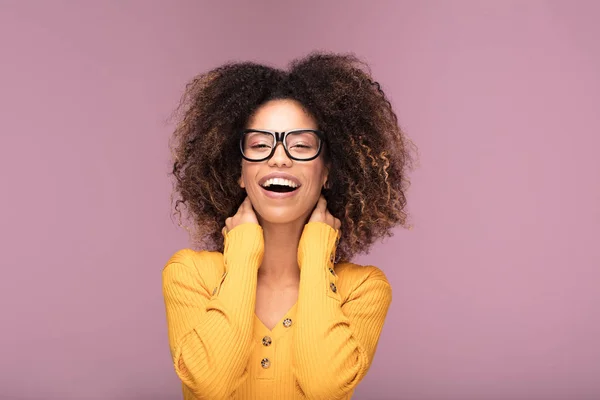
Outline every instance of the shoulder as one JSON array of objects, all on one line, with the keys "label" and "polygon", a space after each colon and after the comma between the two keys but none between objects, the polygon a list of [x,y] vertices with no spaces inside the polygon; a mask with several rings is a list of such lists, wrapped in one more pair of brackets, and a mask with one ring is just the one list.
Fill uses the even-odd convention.
[{"label": "shoulder", "polygon": [[376,266],[368,265],[364,266],[348,262],[335,264],[335,272],[337,276],[337,285],[343,300],[350,300],[355,293],[375,292],[391,300],[391,286],[384,272]]},{"label": "shoulder", "polygon": [[178,251],[171,256],[163,268],[163,280],[165,284],[176,276],[194,280],[198,280],[208,284],[215,281],[220,278],[224,271],[223,256],[221,252],[205,251],[198,251],[186,248]]},{"label": "shoulder", "polygon": [[335,265],[335,272],[341,280],[357,283],[361,283],[368,280],[381,280],[387,283],[388,281],[386,276],[382,270],[375,266],[369,265],[365,266],[348,262],[344,262]]}]

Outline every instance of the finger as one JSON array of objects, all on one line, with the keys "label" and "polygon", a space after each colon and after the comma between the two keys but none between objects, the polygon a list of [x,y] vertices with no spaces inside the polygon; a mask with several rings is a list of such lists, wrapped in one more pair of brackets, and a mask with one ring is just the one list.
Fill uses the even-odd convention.
[{"label": "finger", "polygon": [[245,213],[250,214],[256,214],[256,212],[251,201],[249,197],[247,197],[246,202],[245,209]]},{"label": "finger", "polygon": [[248,196],[246,196],[246,197],[241,204],[239,208],[240,213],[241,212],[244,212],[248,210],[250,201]]},{"label": "finger", "polygon": [[335,229],[337,229],[337,225],[336,221],[337,219],[335,217],[331,216],[331,223],[330,225]]},{"label": "finger", "polygon": [[327,206],[326,208],[327,203],[325,198],[322,194],[319,198],[319,199],[316,206],[316,210],[323,212],[327,212]]}]

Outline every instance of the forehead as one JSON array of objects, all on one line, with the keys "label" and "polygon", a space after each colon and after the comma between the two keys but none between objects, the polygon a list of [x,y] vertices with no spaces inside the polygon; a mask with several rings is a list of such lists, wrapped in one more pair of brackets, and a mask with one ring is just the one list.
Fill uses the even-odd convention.
[{"label": "forehead", "polygon": [[319,129],[313,117],[304,110],[300,103],[294,100],[286,100],[272,100],[260,106],[251,117],[248,124],[247,128],[272,130],[281,132],[290,130],[303,128],[312,129]]}]

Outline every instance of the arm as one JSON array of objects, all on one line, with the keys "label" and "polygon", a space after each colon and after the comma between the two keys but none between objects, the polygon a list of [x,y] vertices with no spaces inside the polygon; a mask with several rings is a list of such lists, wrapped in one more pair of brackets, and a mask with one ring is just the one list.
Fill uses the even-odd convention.
[{"label": "arm", "polygon": [[330,285],[336,284],[337,278],[328,269],[334,267],[330,257],[334,253],[337,231],[327,224],[319,222],[314,222],[306,224],[299,246],[298,260],[301,270],[300,285],[297,312],[297,321],[293,350],[295,374],[299,385],[307,397],[313,399],[342,399],[357,386],[370,367],[389,306],[391,302],[391,288],[383,273],[375,268],[370,268],[371,273],[366,275],[352,290],[347,300],[343,303],[338,291]]},{"label": "arm", "polygon": [[163,269],[163,292],[165,300],[170,347],[176,372],[183,383],[200,399],[223,399],[231,395],[246,377],[245,367],[250,353],[258,269],[262,260],[264,248],[262,229],[259,225],[249,223],[240,225],[229,232],[225,237],[224,260],[226,271],[216,288],[208,287],[205,278],[213,265],[208,257],[197,257],[197,262],[204,265],[195,265],[190,250],[177,252]]}]

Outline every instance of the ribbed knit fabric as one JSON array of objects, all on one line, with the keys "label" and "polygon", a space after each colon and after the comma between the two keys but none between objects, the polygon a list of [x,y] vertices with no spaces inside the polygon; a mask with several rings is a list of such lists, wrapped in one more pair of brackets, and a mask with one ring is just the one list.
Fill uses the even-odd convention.
[{"label": "ribbed knit fabric", "polygon": [[367,372],[371,363],[391,300],[391,288],[384,274],[375,267],[346,263],[334,264],[338,232],[325,223],[311,222],[305,226],[298,248],[298,262],[301,269],[298,301],[271,331],[255,315],[257,274],[264,252],[262,229],[258,224],[248,223],[240,225],[226,234],[223,253],[185,249],[177,252],[168,262],[163,271],[163,292],[165,300],[170,347],[176,373],[182,381],[184,399],[241,399],[245,400],[294,399],[350,399],[356,386]]}]

